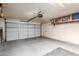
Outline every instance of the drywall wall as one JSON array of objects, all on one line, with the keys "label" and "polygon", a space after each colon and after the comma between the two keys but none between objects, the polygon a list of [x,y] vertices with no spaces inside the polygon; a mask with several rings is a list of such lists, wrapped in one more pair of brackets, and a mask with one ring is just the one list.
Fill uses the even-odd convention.
[{"label": "drywall wall", "polygon": [[2,28],[4,24],[4,21],[1,17],[0,19],[0,28]]},{"label": "drywall wall", "polygon": [[5,20],[2,18],[0,18],[0,29],[3,29],[3,38],[5,41]]},{"label": "drywall wall", "polygon": [[61,24],[54,26],[50,24],[52,23],[44,23],[46,24],[42,24],[42,36],[44,36],[50,38],[59,40],[69,42],[70,43],[79,44],[79,23],[75,23],[67,24]]}]

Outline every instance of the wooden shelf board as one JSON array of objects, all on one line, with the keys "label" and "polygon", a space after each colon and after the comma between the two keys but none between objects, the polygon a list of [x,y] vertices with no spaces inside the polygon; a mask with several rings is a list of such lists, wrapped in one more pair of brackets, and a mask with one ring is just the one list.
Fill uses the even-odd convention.
[{"label": "wooden shelf board", "polygon": [[75,23],[79,22],[79,20],[73,20],[71,21],[64,22],[56,23],[57,24],[64,24],[71,23]]}]

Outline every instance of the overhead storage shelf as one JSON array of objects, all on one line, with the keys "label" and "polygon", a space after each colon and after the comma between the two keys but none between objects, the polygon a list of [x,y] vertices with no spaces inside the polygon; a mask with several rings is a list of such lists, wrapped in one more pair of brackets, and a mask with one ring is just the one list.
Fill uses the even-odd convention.
[{"label": "overhead storage shelf", "polygon": [[79,13],[76,13],[69,15],[57,18],[53,19],[52,23],[55,25],[58,24],[64,24],[71,23],[75,23],[79,22]]},{"label": "overhead storage shelf", "polygon": [[79,21],[79,20],[71,20],[73,21],[63,22],[59,22],[54,24],[62,24],[73,23],[78,23]]}]

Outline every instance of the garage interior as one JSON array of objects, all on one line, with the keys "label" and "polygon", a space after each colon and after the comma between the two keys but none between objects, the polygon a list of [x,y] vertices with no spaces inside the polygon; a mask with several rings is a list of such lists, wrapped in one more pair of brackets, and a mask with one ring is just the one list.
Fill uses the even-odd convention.
[{"label": "garage interior", "polygon": [[79,56],[79,3],[0,3],[0,56]]}]

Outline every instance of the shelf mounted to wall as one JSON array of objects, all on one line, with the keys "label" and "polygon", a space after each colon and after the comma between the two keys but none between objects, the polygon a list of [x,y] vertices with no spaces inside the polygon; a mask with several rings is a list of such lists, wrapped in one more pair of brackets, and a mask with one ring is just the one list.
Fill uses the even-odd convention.
[{"label": "shelf mounted to wall", "polygon": [[76,13],[69,15],[57,18],[54,18],[52,21],[52,22],[54,26],[60,24],[64,24],[71,23],[75,23],[79,22],[79,12],[77,13]]}]

